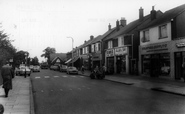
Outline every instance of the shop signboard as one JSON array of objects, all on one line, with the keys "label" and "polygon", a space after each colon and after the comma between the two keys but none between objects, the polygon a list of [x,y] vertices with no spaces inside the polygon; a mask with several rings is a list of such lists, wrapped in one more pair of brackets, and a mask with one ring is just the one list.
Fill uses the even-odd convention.
[{"label": "shop signboard", "polygon": [[123,55],[127,54],[127,47],[122,47],[120,48],[116,48],[115,51],[115,55]]},{"label": "shop signboard", "polygon": [[176,47],[179,48],[185,47],[185,42],[180,42],[182,43],[178,43],[177,42]]},{"label": "shop signboard", "polygon": [[114,49],[108,49],[110,50],[106,50],[106,57],[110,57],[114,56]]},{"label": "shop signboard", "polygon": [[151,52],[163,51],[167,51],[168,49],[168,43],[163,43],[159,44],[154,44],[141,47],[141,49],[142,53]]}]

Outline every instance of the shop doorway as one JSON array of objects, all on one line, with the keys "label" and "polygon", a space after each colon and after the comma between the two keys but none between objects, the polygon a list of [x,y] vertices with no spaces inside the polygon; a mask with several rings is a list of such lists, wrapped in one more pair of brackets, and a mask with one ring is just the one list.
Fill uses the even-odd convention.
[{"label": "shop doorway", "polygon": [[183,76],[183,70],[182,65],[184,61],[185,63],[185,52],[179,52],[175,53],[175,79],[180,80]]}]

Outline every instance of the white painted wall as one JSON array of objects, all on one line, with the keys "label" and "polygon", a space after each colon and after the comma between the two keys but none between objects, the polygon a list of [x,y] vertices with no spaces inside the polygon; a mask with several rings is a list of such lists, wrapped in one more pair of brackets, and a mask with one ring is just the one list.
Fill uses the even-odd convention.
[{"label": "white painted wall", "polygon": [[151,28],[149,28],[149,33],[150,41],[148,42],[141,42],[141,38],[143,38],[143,31],[140,31],[140,45],[146,45],[150,44],[163,42],[170,41],[171,41],[171,23],[167,23],[167,32],[168,36],[167,34],[168,37],[163,39],[159,39],[159,26],[161,25]]}]

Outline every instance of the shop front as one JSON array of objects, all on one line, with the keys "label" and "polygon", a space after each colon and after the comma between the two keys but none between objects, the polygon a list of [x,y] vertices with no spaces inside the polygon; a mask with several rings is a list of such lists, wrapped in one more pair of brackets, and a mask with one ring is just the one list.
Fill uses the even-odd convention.
[{"label": "shop front", "polygon": [[185,72],[185,71],[182,70],[185,68],[183,68],[185,63],[185,39],[183,40],[182,40],[174,42],[174,44],[176,48],[174,54],[175,62],[175,66],[174,64],[175,68],[175,79],[179,80],[183,78],[183,72],[184,72]]},{"label": "shop front", "polygon": [[171,59],[172,61],[170,50],[170,42],[166,42],[164,43],[160,43],[148,45],[142,46],[140,48],[141,64],[141,74],[146,75],[153,77],[165,76],[170,77],[171,67]]},{"label": "shop front", "polygon": [[81,61],[81,65],[83,65],[85,69],[89,70],[90,64],[89,60],[89,56],[87,55],[80,55]]},{"label": "shop front", "polygon": [[97,66],[101,67],[101,62],[102,58],[101,60],[101,54],[99,53],[93,53],[92,56],[92,68],[95,68]]},{"label": "shop front", "polygon": [[139,70],[141,75],[147,75],[153,77],[167,77],[179,80],[183,78],[183,63],[185,63],[185,38],[177,40],[176,40],[160,43],[152,44],[150,45],[140,46],[140,63],[140,68]]},{"label": "shop front", "polygon": [[107,71],[109,74],[113,74],[114,72],[114,49],[108,49],[107,51],[106,49],[105,56],[105,66],[107,67]]},{"label": "shop front", "polygon": [[128,73],[129,69],[128,58],[128,47],[118,47],[120,48],[115,48],[115,52],[116,64],[116,73],[121,74],[123,74]]}]

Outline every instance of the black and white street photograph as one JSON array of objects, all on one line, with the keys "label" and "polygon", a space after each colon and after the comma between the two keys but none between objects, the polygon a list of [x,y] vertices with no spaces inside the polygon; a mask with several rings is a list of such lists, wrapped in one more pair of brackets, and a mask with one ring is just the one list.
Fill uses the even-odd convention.
[{"label": "black and white street photograph", "polygon": [[185,114],[185,3],[181,0],[89,0],[0,0],[0,114]]}]

